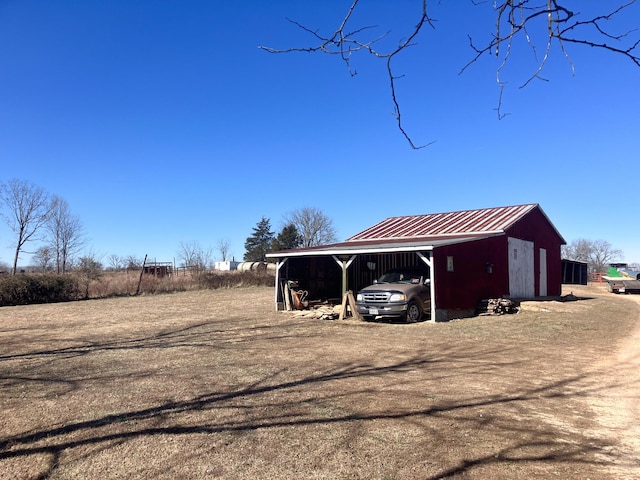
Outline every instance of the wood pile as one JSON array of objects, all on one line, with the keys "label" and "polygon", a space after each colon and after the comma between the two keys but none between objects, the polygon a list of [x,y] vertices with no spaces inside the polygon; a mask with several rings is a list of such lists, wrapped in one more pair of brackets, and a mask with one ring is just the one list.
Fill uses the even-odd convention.
[{"label": "wood pile", "polygon": [[328,305],[317,305],[312,307],[308,310],[304,310],[298,311],[294,314],[294,317],[299,318],[317,319],[326,320],[335,320],[339,318],[341,306],[339,305],[335,306],[326,304]]},{"label": "wood pile", "polygon": [[497,298],[495,299],[486,299],[481,301],[478,310],[478,315],[498,315],[519,313],[520,307],[516,303],[509,299],[501,298]]}]

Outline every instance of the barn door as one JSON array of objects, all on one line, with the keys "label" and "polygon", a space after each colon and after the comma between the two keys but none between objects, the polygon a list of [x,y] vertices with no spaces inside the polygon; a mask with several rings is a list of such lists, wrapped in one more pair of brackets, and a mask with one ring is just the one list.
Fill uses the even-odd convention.
[{"label": "barn door", "polygon": [[512,238],[508,238],[509,258],[508,266],[509,268],[509,293],[512,298],[531,298],[535,297],[534,249],[533,242]]},{"label": "barn door", "polygon": [[540,284],[539,291],[540,289],[539,296],[547,296],[547,262],[546,249],[540,247],[539,254],[540,261],[539,284]]}]

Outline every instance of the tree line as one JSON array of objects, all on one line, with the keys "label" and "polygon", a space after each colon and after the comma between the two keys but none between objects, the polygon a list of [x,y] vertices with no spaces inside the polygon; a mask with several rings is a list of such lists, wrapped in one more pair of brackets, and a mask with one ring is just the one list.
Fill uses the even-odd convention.
[{"label": "tree line", "polygon": [[587,263],[589,272],[606,272],[610,264],[618,261],[623,258],[623,252],[613,247],[608,241],[604,240],[577,239],[562,247],[562,258]]},{"label": "tree line", "polygon": [[[21,179],[12,179],[5,182],[0,182],[0,217],[9,228],[13,236],[10,244],[13,249],[13,256],[10,270],[13,275],[17,274],[22,254],[30,254],[32,266],[41,271],[54,271],[62,275],[71,270],[102,271],[105,267],[95,254],[82,251],[88,246],[84,227],[79,216],[72,211],[67,201],[60,196],[51,194],[32,182]],[[336,236],[332,221],[319,208],[305,207],[286,214],[284,218],[284,227],[277,235],[272,230],[270,219],[263,217],[246,240],[244,261],[265,261],[267,252],[302,247],[306,247],[336,242]],[[205,247],[196,241],[180,242],[177,254],[183,265],[203,271],[211,268],[214,262],[214,249]],[[113,254],[106,257],[107,267],[112,270],[137,269],[142,268],[143,260],[135,255],[122,256]],[[231,245],[228,239],[218,239],[214,247],[223,262],[229,259]],[[29,245],[37,245],[36,249],[30,249]]]},{"label": "tree line", "polygon": [[[54,270],[63,275],[71,268],[90,271],[101,270],[105,267],[91,254],[79,255],[86,242],[84,227],[78,215],[73,213],[69,205],[62,197],[48,193],[40,187],[26,180],[13,179],[0,184],[0,216],[14,234],[12,244],[14,251],[11,272],[15,275],[18,269],[18,263],[22,253],[31,253],[33,262],[44,271]],[[245,241],[244,262],[266,261],[266,253],[297,248],[305,248],[337,242],[337,236],[332,220],[316,207],[305,207],[290,212],[284,216],[282,229],[277,234],[272,229],[270,218],[262,216]],[[577,239],[562,247],[562,257],[571,260],[586,262],[590,271],[604,272],[610,263],[623,259],[623,252],[604,240]],[[203,247],[196,241],[180,243],[178,255],[183,265],[205,270],[211,267],[214,258],[213,249]],[[132,255],[125,257],[111,255],[107,258],[111,270],[139,269],[144,261]],[[229,259],[230,241],[223,239],[217,241],[216,248],[223,262]],[[25,249],[32,242],[41,244],[32,253]]]},{"label": "tree line", "polygon": [[65,273],[69,266],[69,261],[81,248],[86,243],[82,224],[78,216],[72,213],[67,202],[59,196],[50,194],[40,187],[26,180],[14,179],[0,185],[0,211],[3,219],[14,235],[14,253],[11,271],[16,274],[21,253],[25,251],[27,244],[39,241],[44,243],[34,253],[35,260],[47,264],[54,263],[57,273]]}]

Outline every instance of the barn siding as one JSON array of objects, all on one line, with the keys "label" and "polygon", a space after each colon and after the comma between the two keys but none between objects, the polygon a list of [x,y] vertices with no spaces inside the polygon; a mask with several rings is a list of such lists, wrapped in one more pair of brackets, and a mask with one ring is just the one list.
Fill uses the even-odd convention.
[{"label": "barn siding", "polygon": [[[534,295],[540,295],[540,253],[542,248],[546,254],[547,278],[547,296],[561,296],[562,276],[560,250],[563,240],[542,212],[536,208],[530,212],[502,235],[481,240],[439,247],[434,250],[436,303],[438,308],[450,312],[469,310],[476,307],[480,299],[505,297],[510,295],[509,287],[508,236],[534,243]],[[454,272],[447,271],[447,257],[453,257]],[[491,265],[489,274],[487,264]]]},{"label": "barn siding", "polygon": [[[451,310],[462,310],[475,308],[481,299],[500,297],[508,293],[508,274],[507,259],[505,254],[506,246],[506,237],[498,236],[476,241],[440,247],[434,250],[436,304],[438,309]],[[447,271],[447,257],[453,257],[453,271]]]}]

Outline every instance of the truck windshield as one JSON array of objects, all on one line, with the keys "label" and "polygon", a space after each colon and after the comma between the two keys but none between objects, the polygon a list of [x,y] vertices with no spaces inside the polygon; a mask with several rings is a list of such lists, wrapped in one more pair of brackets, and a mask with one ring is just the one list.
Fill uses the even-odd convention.
[{"label": "truck windshield", "polygon": [[390,271],[382,275],[378,281],[380,283],[400,283],[419,284],[421,279],[420,275],[415,273],[398,271]]}]

